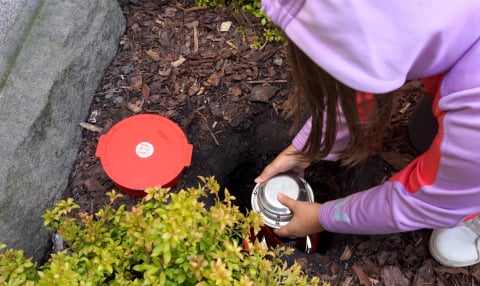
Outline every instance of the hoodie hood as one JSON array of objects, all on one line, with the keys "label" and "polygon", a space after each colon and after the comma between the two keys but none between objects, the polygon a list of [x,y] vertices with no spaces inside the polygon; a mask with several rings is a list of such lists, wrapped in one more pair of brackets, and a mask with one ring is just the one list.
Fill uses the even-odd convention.
[{"label": "hoodie hood", "polygon": [[385,93],[399,88],[409,79],[425,77],[448,72],[463,55],[477,42],[477,47],[480,36],[480,1],[476,0],[453,1],[449,0],[419,0],[404,1],[392,0],[386,1],[372,0],[262,0],[262,8],[269,18],[285,32],[287,36],[317,64],[343,83],[359,91],[375,93]]}]

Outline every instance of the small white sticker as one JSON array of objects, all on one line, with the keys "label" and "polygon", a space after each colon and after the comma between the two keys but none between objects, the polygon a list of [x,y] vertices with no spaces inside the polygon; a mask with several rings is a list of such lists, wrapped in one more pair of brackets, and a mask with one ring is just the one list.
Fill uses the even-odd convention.
[{"label": "small white sticker", "polygon": [[140,142],[136,147],[136,151],[135,149],[137,156],[139,156],[141,158],[146,158],[150,157],[153,153],[154,151],[154,147],[151,143],[147,142]]}]

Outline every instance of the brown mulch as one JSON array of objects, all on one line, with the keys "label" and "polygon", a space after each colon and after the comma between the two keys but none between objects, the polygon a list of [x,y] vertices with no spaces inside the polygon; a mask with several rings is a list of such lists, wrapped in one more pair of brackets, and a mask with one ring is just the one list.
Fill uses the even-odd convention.
[{"label": "brown mulch", "polygon": [[[150,113],[162,115],[178,123],[185,131],[194,147],[195,157],[190,168],[194,171],[203,170],[197,164],[207,164],[203,158],[215,157],[215,150],[222,148],[225,152],[239,144],[237,133],[250,135],[249,131],[259,123],[254,120],[267,113],[274,117],[281,113],[287,96],[292,90],[284,47],[279,43],[271,43],[256,51],[250,47],[257,40],[261,25],[253,15],[232,12],[232,9],[195,7],[194,1],[142,0],[119,0],[127,21],[127,27],[121,41],[117,55],[109,67],[92,103],[89,116],[85,121],[82,144],[65,193],[65,197],[73,197],[83,211],[94,212],[109,201],[106,193],[115,187],[103,171],[95,152],[99,136],[106,133],[115,123],[133,114]],[[428,252],[429,229],[407,233],[376,236],[345,235],[321,233],[319,250],[314,254],[297,253],[286,259],[299,261],[305,272],[334,285],[477,285],[480,281],[480,265],[462,268],[446,268],[435,262]],[[382,182],[416,156],[406,137],[406,120],[419,95],[413,94],[402,99],[386,138],[384,150],[379,156],[372,157],[362,170],[345,170],[334,163],[316,164],[307,170],[306,179],[323,191],[317,191],[319,201],[333,198]],[[126,195],[118,202],[131,207],[139,199]],[[263,158],[260,167],[268,162],[272,158]],[[190,183],[189,179],[181,181],[183,185]],[[215,176],[220,169],[211,169]]]}]

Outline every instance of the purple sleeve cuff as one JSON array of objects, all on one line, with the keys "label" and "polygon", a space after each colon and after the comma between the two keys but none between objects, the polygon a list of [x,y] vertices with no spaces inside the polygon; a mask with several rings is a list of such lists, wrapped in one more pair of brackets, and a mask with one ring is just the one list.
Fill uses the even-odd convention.
[{"label": "purple sleeve cuff", "polygon": [[[458,208],[446,209],[433,202],[440,194],[431,194],[432,198],[431,201],[426,200],[418,193],[410,193],[406,191],[401,183],[389,181],[383,184],[361,192],[356,193],[346,197],[324,203],[320,209],[318,215],[319,220],[325,230],[338,233],[363,234],[383,234],[415,230],[423,228],[441,228],[450,227],[460,224],[466,213],[474,213],[474,207],[469,207],[472,209]],[[461,197],[463,194],[455,194]],[[430,187],[426,186],[423,188],[427,189]],[[455,197],[454,193],[451,197]]]},{"label": "purple sleeve cuff", "polygon": [[301,150],[304,146],[305,145],[311,130],[311,116],[306,122],[302,128],[297,134],[294,138],[292,142],[293,145],[297,150]]}]

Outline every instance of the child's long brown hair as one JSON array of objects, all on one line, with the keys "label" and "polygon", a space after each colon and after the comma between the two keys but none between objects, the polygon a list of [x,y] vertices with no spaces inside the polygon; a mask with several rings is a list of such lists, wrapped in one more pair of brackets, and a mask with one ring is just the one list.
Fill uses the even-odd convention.
[{"label": "child's long brown hair", "polygon": [[348,144],[339,154],[339,159],[345,165],[353,166],[367,158],[371,151],[379,149],[381,140],[385,130],[389,123],[392,112],[394,108],[395,92],[375,95],[373,110],[368,115],[368,120],[364,122],[360,121],[355,90],[345,85],[326,72],[317,65],[302,51],[290,41],[287,46],[292,74],[296,87],[296,91],[289,101],[287,114],[295,116],[294,126],[298,127],[303,103],[304,101],[312,118],[312,129],[307,141],[300,153],[306,160],[316,160],[321,159],[330,153],[334,144],[337,130],[337,119],[339,115],[338,104],[342,109],[349,129],[350,139]]}]

